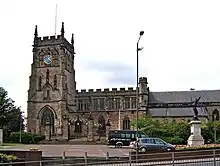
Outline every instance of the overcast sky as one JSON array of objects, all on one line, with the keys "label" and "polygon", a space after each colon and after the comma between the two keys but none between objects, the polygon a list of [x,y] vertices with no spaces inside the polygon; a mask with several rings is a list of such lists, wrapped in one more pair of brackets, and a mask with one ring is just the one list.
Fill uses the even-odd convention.
[{"label": "overcast sky", "polygon": [[144,30],[145,32],[140,41],[140,47],[145,47],[140,53],[140,76],[144,76],[148,77],[149,86],[151,91],[187,90],[194,88],[198,90],[205,89],[219,89],[220,85],[220,10],[220,0],[215,0],[121,0],[37,0],[8,0],[6,1],[0,1],[0,46],[1,50],[0,57],[1,61],[0,68],[0,86],[2,86],[8,91],[11,98],[16,101],[16,105],[21,106],[23,111],[26,111],[27,92],[29,84],[29,77],[31,72],[32,54],[32,47],[34,36],[34,28],[37,24],[39,36],[50,36],[55,34],[55,15],[56,3],[58,7],[57,14],[57,34],[60,34],[61,22],[65,22],[65,36],[70,42],[71,33],[75,33],[75,64],[77,89],[122,87],[135,86],[136,74],[136,44],[140,31]]}]

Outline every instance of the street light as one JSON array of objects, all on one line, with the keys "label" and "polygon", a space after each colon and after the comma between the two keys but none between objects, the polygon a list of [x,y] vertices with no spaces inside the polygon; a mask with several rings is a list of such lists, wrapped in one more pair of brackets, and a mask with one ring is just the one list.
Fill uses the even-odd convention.
[{"label": "street light", "polygon": [[214,143],[216,143],[216,114],[214,114]]},{"label": "street light", "polygon": [[21,144],[22,140],[22,115],[20,115],[20,119],[19,130],[19,141]]},{"label": "street light", "polygon": [[136,160],[137,162],[138,147],[138,118],[139,102],[139,53],[138,55],[139,51],[140,51],[144,48],[142,47],[143,48],[139,48],[139,42],[141,38],[141,37],[144,33],[144,31],[140,31],[139,36],[137,43],[136,54],[137,52],[137,58],[136,56],[137,61],[136,68],[137,66],[136,71],[137,71],[136,75],[137,73],[136,78],[136,109],[137,107],[136,114],[136,123],[137,129],[136,133],[137,131],[136,135],[137,143],[136,156]]}]

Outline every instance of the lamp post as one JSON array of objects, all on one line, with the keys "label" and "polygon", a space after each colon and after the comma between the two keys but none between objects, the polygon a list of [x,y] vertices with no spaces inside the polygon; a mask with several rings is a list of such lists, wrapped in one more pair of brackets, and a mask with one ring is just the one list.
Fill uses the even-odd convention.
[{"label": "lamp post", "polygon": [[136,61],[137,59],[136,69],[137,73],[136,74],[136,109],[137,107],[136,114],[136,124],[137,128],[136,135],[137,142],[136,145],[137,143],[136,154],[136,160],[137,162],[138,148],[138,119],[139,103],[139,51],[140,51],[144,48],[139,48],[139,42],[141,38],[141,37],[144,33],[144,31],[140,31],[139,36],[137,43],[136,54],[137,54]]},{"label": "lamp post", "polygon": [[20,116],[20,120],[19,129],[20,127],[19,132],[19,141],[21,144],[22,140],[22,115]]},{"label": "lamp post", "polygon": [[70,130],[71,122],[72,121],[68,120],[68,142],[70,139]]},{"label": "lamp post", "polygon": [[214,114],[214,143],[216,143],[216,114]]}]

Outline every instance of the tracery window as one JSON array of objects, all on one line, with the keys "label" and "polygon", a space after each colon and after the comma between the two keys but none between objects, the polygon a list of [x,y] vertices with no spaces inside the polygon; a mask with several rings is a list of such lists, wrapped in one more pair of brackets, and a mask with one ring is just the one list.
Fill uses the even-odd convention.
[{"label": "tracery window", "polygon": [[89,99],[85,99],[84,101],[83,99],[84,109],[85,110],[89,110],[90,104],[90,100]]},{"label": "tracery window", "polygon": [[136,108],[137,103],[136,102],[136,97],[132,97],[131,100],[131,107],[132,109]]},{"label": "tracery window", "polygon": [[93,102],[94,110],[98,110],[99,108],[98,99],[93,99]]},{"label": "tracery window", "polygon": [[104,110],[105,108],[105,102],[104,98],[100,98],[100,110]]},{"label": "tracery window", "polygon": [[38,90],[41,90],[42,84],[42,78],[43,77],[39,76],[38,85]]},{"label": "tracery window", "polygon": [[54,132],[54,115],[51,109],[47,108],[45,108],[42,110],[41,119],[41,126],[45,126],[48,125],[50,126],[50,130],[53,134]]},{"label": "tracery window", "polygon": [[109,110],[113,110],[115,108],[114,105],[114,98],[108,98],[108,108]]},{"label": "tracery window", "polygon": [[126,116],[123,120],[123,130],[130,130],[130,119],[127,117]]},{"label": "tracery window", "polygon": [[120,109],[120,98],[116,98],[115,101],[115,105],[116,109]]},{"label": "tracery window", "polygon": [[82,99],[78,99],[78,110],[83,110],[83,100]]},{"label": "tracery window", "polygon": [[125,97],[125,109],[129,109],[130,107],[130,97]]},{"label": "tracery window", "polygon": [[54,89],[57,89],[57,77],[58,76],[54,75]]},{"label": "tracery window", "polygon": [[212,114],[212,121],[219,121],[219,111],[216,109],[215,109]]},{"label": "tracery window", "polygon": [[44,100],[50,100],[51,98],[51,93],[52,87],[49,85],[47,85],[43,87],[43,90]]},{"label": "tracery window", "polygon": [[46,74],[46,83],[49,83],[49,69],[47,69]]}]

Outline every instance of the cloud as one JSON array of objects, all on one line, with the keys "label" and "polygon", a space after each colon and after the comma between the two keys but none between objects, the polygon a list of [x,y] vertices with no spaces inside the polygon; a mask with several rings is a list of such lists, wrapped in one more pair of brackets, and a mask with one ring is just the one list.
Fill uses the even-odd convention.
[{"label": "cloud", "polygon": [[134,85],[135,83],[136,78],[135,69],[133,66],[123,63],[114,62],[96,61],[97,62],[93,61],[86,64],[85,67],[86,70],[92,70],[96,72],[98,72],[103,76],[102,81],[106,84],[111,86],[114,85],[122,86],[127,85]]}]

